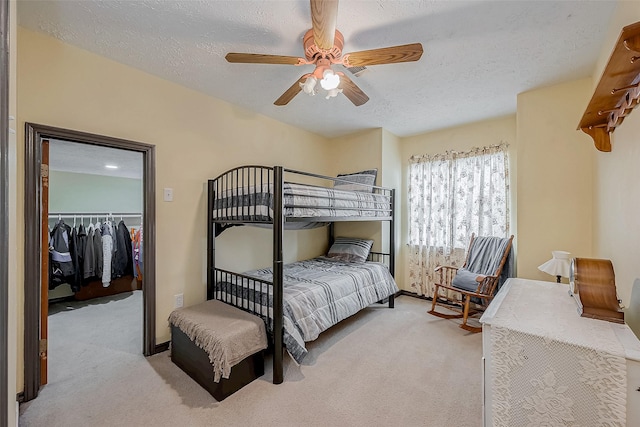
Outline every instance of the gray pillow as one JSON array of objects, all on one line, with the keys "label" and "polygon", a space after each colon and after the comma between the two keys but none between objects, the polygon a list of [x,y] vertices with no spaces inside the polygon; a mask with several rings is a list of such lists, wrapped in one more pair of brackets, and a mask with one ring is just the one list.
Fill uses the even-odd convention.
[{"label": "gray pillow", "polygon": [[452,286],[461,289],[468,291],[475,292],[478,286],[476,279],[479,275],[463,268],[460,268],[457,272],[452,281]]},{"label": "gray pillow", "polygon": [[334,181],[334,189],[365,192],[371,192],[374,190],[369,186],[375,185],[377,174],[377,168],[348,174],[338,174],[336,177],[342,179],[350,182]]},{"label": "gray pillow", "polygon": [[337,237],[328,252],[326,256],[343,261],[354,262],[365,262],[367,258],[373,243],[373,240],[368,240],[356,238],[341,237]]}]

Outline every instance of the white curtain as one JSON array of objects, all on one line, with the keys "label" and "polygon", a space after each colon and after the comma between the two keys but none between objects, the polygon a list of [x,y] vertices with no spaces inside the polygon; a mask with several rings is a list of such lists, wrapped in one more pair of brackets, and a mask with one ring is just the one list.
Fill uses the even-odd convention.
[{"label": "white curtain", "polygon": [[409,278],[411,286],[418,295],[433,296],[434,271],[437,266],[444,265],[459,267],[463,265],[471,235],[507,237],[509,233],[509,179],[507,143],[494,146],[473,149],[467,152],[450,151],[443,154],[414,156],[410,159],[409,194],[409,236],[410,252],[409,263],[410,271]]}]

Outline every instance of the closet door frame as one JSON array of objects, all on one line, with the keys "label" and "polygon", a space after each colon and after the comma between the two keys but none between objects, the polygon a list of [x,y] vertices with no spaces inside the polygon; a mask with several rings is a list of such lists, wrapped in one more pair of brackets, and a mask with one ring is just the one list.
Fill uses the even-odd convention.
[{"label": "closet door frame", "polygon": [[8,154],[9,150],[9,38],[9,2],[5,0],[0,0],[0,81],[0,426],[5,427],[8,423],[9,406],[8,385],[8,284],[9,216],[8,202],[9,194]]},{"label": "closet door frame", "polygon": [[155,218],[156,214],[155,197],[155,146],[148,144],[111,137],[26,122],[25,127],[25,172],[24,209],[25,215],[24,292],[24,400],[28,401],[37,397],[40,387],[40,356],[39,358],[41,273],[40,269],[42,245],[41,240],[41,187],[40,183],[42,139],[57,139],[140,152],[143,158],[143,216],[144,244],[143,261],[145,268],[142,285],[143,293],[143,355],[148,356],[156,353],[156,288],[155,267],[156,229]]}]

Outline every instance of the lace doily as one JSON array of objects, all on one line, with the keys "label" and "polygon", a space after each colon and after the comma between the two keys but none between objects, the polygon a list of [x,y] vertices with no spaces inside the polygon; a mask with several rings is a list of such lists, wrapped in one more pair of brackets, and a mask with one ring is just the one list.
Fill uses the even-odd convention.
[{"label": "lace doily", "polygon": [[482,322],[491,325],[492,391],[493,426],[626,426],[626,397],[627,384],[624,350],[610,322],[581,318],[577,313],[575,303],[567,293],[566,286],[546,282],[526,281],[519,279],[502,288],[499,308],[483,317]]}]

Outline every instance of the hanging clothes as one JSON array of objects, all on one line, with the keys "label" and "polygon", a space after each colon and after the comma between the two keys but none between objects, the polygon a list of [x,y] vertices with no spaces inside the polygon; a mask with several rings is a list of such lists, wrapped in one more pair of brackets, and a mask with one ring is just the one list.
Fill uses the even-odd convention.
[{"label": "hanging clothes", "polygon": [[98,279],[102,279],[103,273],[103,247],[101,230],[101,226],[100,222],[96,222],[94,229],[94,234],[93,243],[95,256],[94,261],[94,267],[95,275]]},{"label": "hanging clothes", "polygon": [[95,228],[92,222],[87,227],[86,235],[84,255],[83,271],[83,275],[84,283],[88,283],[92,278],[96,276],[95,266],[96,262],[95,246],[93,242],[94,240]]},{"label": "hanging clothes", "polygon": [[113,239],[113,230],[110,221],[105,221],[100,228],[102,237],[102,254],[103,258],[102,281],[103,287],[109,287],[111,280],[112,266],[113,248],[114,250]]},{"label": "hanging clothes", "polygon": [[53,289],[58,286],[64,283],[68,283],[72,281],[75,273],[74,267],[69,247],[69,242],[71,230],[69,226],[61,219],[54,227],[50,234],[49,247],[49,289]]},{"label": "hanging clothes", "polygon": [[69,242],[69,249],[71,257],[72,262],[74,267],[74,273],[73,277],[69,283],[72,291],[75,292],[79,291],[81,286],[79,260],[79,253],[77,231],[75,224],[71,231]]},{"label": "hanging clothes", "polygon": [[[106,288],[111,285],[112,280],[127,276],[134,275],[134,259],[132,237],[134,233],[128,229],[123,219],[116,225],[107,217],[103,223],[98,222],[86,226],[81,222],[76,227],[76,216],[72,215],[74,219],[73,227],[66,225],[59,215],[59,221],[53,227],[49,226],[49,288],[53,289],[58,286],[67,283],[73,292],[77,293],[82,291],[82,287],[98,281]],[[141,276],[141,252],[139,252],[140,258],[135,260],[139,265],[137,271]]]},{"label": "hanging clothes", "polygon": [[82,285],[84,277],[84,263],[86,247],[87,239],[87,234],[86,229],[82,223],[78,226],[77,235],[77,254],[78,262],[76,265],[76,282],[80,285]]},{"label": "hanging clothes", "polygon": [[142,280],[143,270],[143,231],[142,226],[135,234],[132,243],[132,251],[133,271],[134,277],[140,281]]},{"label": "hanging clothes", "polygon": [[132,243],[129,231],[124,222],[121,219],[115,231],[114,254],[112,266],[113,266],[112,277],[117,278],[127,275],[133,275]]}]

